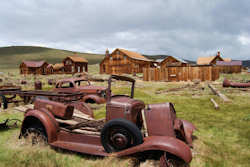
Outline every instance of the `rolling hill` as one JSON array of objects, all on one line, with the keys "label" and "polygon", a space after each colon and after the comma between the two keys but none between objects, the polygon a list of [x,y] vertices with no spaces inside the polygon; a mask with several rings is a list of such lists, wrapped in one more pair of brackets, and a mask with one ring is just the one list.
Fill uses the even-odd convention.
[{"label": "rolling hill", "polygon": [[85,58],[89,61],[89,64],[94,64],[98,63],[102,60],[104,55],[100,54],[95,54],[85,53],[75,52],[64,50],[49,48],[44,47],[28,46],[12,46],[8,47],[0,47],[0,69],[7,68],[18,68],[20,63],[24,60],[44,60],[48,62],[49,63],[61,63],[63,59],[67,56],[71,56],[75,54]]}]

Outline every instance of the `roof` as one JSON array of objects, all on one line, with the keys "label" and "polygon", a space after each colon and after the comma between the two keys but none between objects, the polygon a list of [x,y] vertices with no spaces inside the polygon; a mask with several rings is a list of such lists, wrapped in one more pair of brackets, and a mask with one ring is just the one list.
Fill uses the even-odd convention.
[{"label": "roof", "polygon": [[216,65],[221,66],[242,66],[242,61],[234,61],[228,62],[222,61],[218,61],[217,60]]},{"label": "roof", "polygon": [[88,59],[87,61],[85,58],[77,56],[69,56],[66,58],[70,58],[70,59],[75,62],[79,62],[84,63],[82,62],[87,63],[88,63]]},{"label": "roof", "polygon": [[47,67],[47,68],[51,68],[52,67],[53,69],[53,65],[51,64],[50,63]]},{"label": "roof", "polygon": [[55,63],[57,64],[53,65],[53,68],[56,70],[58,70],[64,67],[64,64],[62,63]]},{"label": "roof", "polygon": [[123,49],[118,48],[115,50],[118,50],[122,52],[128,56],[129,57],[133,59],[145,61],[151,61],[151,60],[136,52],[130,51]]},{"label": "roof", "polygon": [[211,56],[209,57],[199,57],[197,60],[197,64],[200,65],[210,64],[217,56]]},{"label": "roof", "polygon": [[35,68],[42,67],[45,63],[48,64],[44,61],[23,61],[22,63],[26,65],[27,67],[31,67]]},{"label": "roof", "polygon": [[180,58],[172,56],[168,56],[164,59],[157,59],[159,60],[157,61],[156,59],[157,63],[159,61],[161,60],[163,60],[159,63],[165,62],[164,61],[170,57],[171,57],[176,60],[182,63],[188,64],[188,62]]},{"label": "roof", "polygon": [[222,59],[226,62],[231,62],[233,60],[230,58],[224,58]]}]

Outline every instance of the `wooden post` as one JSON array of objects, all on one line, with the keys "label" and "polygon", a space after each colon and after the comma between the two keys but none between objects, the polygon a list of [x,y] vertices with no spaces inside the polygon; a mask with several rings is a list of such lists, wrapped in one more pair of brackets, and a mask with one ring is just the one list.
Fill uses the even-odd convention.
[{"label": "wooden post", "polygon": [[217,104],[213,98],[210,99],[213,104],[215,109],[218,110],[219,109],[219,105]]},{"label": "wooden post", "polygon": [[232,101],[219,91],[214,88],[211,84],[208,84],[208,86],[212,91],[215,95],[217,95],[221,98],[222,98],[224,102],[230,102]]}]

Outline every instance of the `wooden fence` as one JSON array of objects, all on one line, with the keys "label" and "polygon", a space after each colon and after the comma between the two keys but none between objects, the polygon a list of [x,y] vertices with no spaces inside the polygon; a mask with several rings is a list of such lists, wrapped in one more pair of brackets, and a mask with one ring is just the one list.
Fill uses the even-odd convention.
[{"label": "wooden fence", "polygon": [[144,68],[143,71],[143,80],[146,81],[186,81],[191,80],[198,79],[202,81],[213,81],[219,78],[219,70],[217,67],[209,66],[200,66],[194,67],[196,66],[192,66],[190,67],[178,67],[158,68]]}]

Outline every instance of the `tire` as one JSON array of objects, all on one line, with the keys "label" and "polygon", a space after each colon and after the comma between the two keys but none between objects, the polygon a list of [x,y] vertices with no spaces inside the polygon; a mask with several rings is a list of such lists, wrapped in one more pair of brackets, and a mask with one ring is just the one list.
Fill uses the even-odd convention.
[{"label": "tire", "polygon": [[4,95],[0,95],[0,98],[1,102],[0,100],[1,104],[1,109],[7,109],[8,108],[8,104],[5,96]]},{"label": "tire", "polygon": [[137,126],[131,122],[127,120],[122,118],[117,118],[119,119],[114,119],[107,122],[104,126],[101,131],[101,142],[106,152],[110,153],[113,152],[117,152],[143,143],[143,138],[142,134]]},{"label": "tire", "polygon": [[33,145],[47,145],[48,141],[45,129],[40,125],[32,125],[26,129],[24,135],[23,133],[23,137],[27,140],[31,139],[29,140],[32,140],[27,142],[29,142]]},{"label": "tire", "polygon": [[160,158],[160,167],[189,167],[189,164],[186,163],[182,160],[170,154],[167,154],[165,151],[164,153]]}]

